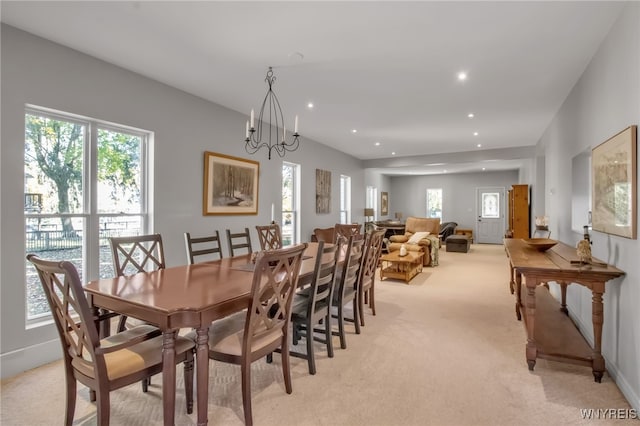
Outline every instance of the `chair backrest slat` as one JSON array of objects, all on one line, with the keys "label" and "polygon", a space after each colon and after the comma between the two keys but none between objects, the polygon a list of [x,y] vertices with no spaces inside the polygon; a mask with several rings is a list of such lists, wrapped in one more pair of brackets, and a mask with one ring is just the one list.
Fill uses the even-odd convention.
[{"label": "chair backrest slat", "polygon": [[217,229],[213,235],[201,237],[192,237],[190,233],[186,232],[184,235],[185,241],[185,246],[187,255],[187,259],[190,264],[195,264],[195,257],[206,256],[205,259],[211,260],[215,259],[216,254],[220,260],[223,256],[221,246],[221,242],[219,233]]},{"label": "chair backrest slat", "polygon": [[310,288],[309,297],[309,302],[307,306],[307,315],[310,319],[314,312],[331,305],[335,283],[338,262],[340,251],[340,245],[336,244],[324,243],[324,241],[319,241],[317,254],[312,282]]},{"label": "chair backrest slat", "polygon": [[228,228],[226,231],[230,255],[233,258],[236,254],[236,250],[242,249],[246,249],[248,254],[252,254],[252,247],[249,228],[245,228],[244,232],[232,233]]},{"label": "chair backrest slat", "polygon": [[338,286],[339,295],[344,295],[345,290],[349,288],[357,289],[362,257],[363,258],[366,239],[359,235],[352,235],[348,240],[342,272]]}]

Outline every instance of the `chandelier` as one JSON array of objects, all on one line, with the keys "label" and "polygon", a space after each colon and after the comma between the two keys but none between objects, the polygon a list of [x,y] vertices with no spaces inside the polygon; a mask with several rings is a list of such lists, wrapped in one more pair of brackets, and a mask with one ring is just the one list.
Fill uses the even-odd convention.
[{"label": "chandelier", "polygon": [[268,159],[271,159],[272,151],[275,151],[282,158],[287,151],[296,151],[299,146],[298,117],[296,114],[293,134],[291,139],[287,142],[286,127],[284,123],[284,118],[280,104],[276,95],[272,88],[276,78],[273,74],[272,67],[269,67],[265,80],[269,87],[261,107],[258,118],[258,127],[254,127],[254,109],[251,110],[250,121],[246,122],[245,149],[249,154],[253,154],[263,147],[267,148],[268,152]]}]

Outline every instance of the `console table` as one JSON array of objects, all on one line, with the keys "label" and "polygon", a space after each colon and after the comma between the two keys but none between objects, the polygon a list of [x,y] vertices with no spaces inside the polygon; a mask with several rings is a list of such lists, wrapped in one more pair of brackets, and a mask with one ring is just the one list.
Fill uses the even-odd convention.
[{"label": "console table", "polygon": [[[545,252],[540,252],[530,247],[521,239],[505,239],[504,244],[510,263],[510,289],[516,296],[515,308],[517,319],[523,318],[527,333],[526,358],[529,369],[533,371],[537,358],[541,358],[590,366],[596,382],[600,382],[605,370],[605,361],[601,354],[603,315],[603,306],[602,299],[607,281],[622,276],[624,272],[610,265],[602,264],[580,264],[575,248],[559,242],[558,244]],[[566,286],[573,283],[582,285],[592,290],[592,318],[594,337],[594,348],[589,345],[568,316],[566,306]],[[561,288],[561,304],[556,301],[545,286],[539,288],[539,284],[546,284],[550,282],[557,282]],[[524,317],[520,314],[524,307]],[[525,286],[521,285],[524,276]]]}]

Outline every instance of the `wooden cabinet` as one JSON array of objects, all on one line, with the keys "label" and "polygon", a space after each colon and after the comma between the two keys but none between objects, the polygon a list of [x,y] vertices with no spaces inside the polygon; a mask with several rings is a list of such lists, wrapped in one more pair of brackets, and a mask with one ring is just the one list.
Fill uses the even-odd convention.
[{"label": "wooden cabinet", "polygon": [[508,192],[508,219],[509,217],[507,236],[513,238],[530,238],[530,212],[529,193],[530,195],[529,185],[523,184],[521,185],[513,185],[511,189]]}]

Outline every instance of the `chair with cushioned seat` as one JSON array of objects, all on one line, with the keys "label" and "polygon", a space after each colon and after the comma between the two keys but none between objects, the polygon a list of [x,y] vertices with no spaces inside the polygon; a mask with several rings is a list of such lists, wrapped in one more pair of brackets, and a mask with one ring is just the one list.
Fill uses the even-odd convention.
[{"label": "chair with cushioned seat", "polygon": [[[356,334],[360,334],[360,327],[357,298],[358,298],[358,282],[361,263],[367,237],[360,234],[348,237],[342,269],[338,279],[336,280],[332,305],[336,309],[337,313],[332,315],[337,319],[338,327],[338,331],[332,334],[339,336],[342,350],[347,348],[346,342],[345,323],[347,321],[354,323]],[[349,318],[345,317],[344,310],[345,305],[350,302],[352,303],[353,311],[353,318]]]},{"label": "chair with cushioned seat", "polygon": [[[316,373],[314,341],[318,341],[326,345],[328,357],[333,357],[331,308],[338,258],[340,253],[338,244],[325,244],[324,241],[319,241],[312,281],[305,293],[298,293],[294,295],[291,320],[293,327],[293,344],[297,346],[300,336],[306,337],[306,353],[290,352],[292,356],[307,359],[309,371],[312,375]],[[321,324],[324,330],[314,330],[315,324]],[[316,337],[315,332],[324,332],[324,338]]]},{"label": "chair with cushioned seat", "polygon": [[[247,310],[214,322],[209,329],[209,358],[216,361],[240,365],[242,380],[242,394],[245,424],[249,426],[253,424],[251,401],[251,364],[281,348],[282,364],[286,392],[290,394],[292,390],[289,347],[289,328],[293,295],[297,286],[302,260],[302,255],[308,244],[300,244],[295,246],[274,250],[262,251],[258,254],[254,268],[250,299]],[[197,335],[192,331],[188,336],[195,339]]]},{"label": "chair with cushioned seat", "polygon": [[369,235],[363,257],[359,274],[358,295],[358,310],[360,323],[363,327],[365,325],[364,316],[364,305],[367,300],[373,315],[376,315],[374,294],[375,286],[375,277],[382,250],[383,239],[386,231],[385,229],[380,229],[374,231]]},{"label": "chair with cushioned seat", "polygon": [[[37,271],[61,341],[65,369],[66,389],[66,411],[64,425],[72,426],[76,402],[77,381],[86,386],[96,395],[97,411],[97,425],[108,426],[110,417],[110,392],[137,382],[162,371],[163,359],[163,338],[159,329],[149,325],[141,325],[103,339],[99,338],[97,325],[75,266],[67,261],[48,261],[31,254],[26,257],[34,266]],[[175,363],[183,362],[187,412],[193,413],[193,354],[195,345],[192,340],[177,336],[175,346]]]}]

